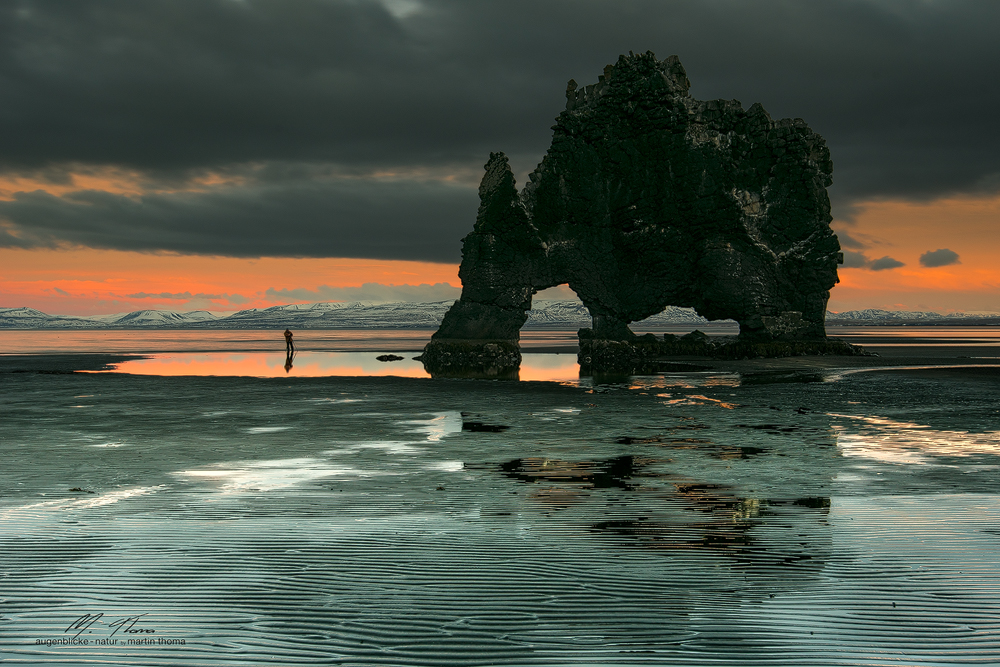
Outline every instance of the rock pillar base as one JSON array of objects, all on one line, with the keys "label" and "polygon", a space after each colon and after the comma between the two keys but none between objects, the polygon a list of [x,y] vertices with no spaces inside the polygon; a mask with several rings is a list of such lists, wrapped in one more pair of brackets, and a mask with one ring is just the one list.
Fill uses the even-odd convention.
[{"label": "rock pillar base", "polygon": [[518,379],[521,354],[517,340],[473,340],[451,339],[432,339],[425,347],[423,353],[418,358],[433,378],[449,378]]},{"label": "rock pillar base", "polygon": [[611,374],[629,375],[656,374],[676,365],[679,359],[730,360],[755,359],[815,355],[872,356],[863,347],[852,345],[837,339],[755,341],[732,338],[712,339],[698,331],[680,337],[665,334],[662,338],[649,334],[629,340],[611,340],[580,337],[580,347],[578,358],[582,375]]}]

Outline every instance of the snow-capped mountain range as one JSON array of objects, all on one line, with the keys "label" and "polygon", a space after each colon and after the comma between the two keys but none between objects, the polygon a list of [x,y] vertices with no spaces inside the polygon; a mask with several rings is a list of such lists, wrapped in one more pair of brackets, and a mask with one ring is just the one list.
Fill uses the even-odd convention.
[{"label": "snow-capped mountain range", "polygon": [[[269,329],[274,328],[321,329],[393,329],[406,328],[435,329],[453,301],[427,303],[352,303],[334,302],[284,305],[260,309],[249,309],[221,316],[205,311],[180,312],[161,310],[148,310],[88,317],[78,316],[50,315],[31,308],[0,308],[0,329],[100,329],[155,328]],[[969,324],[974,323],[1000,323],[1000,313],[953,314],[868,309],[827,314],[827,322],[833,324],[887,324],[908,322]],[[536,301],[528,314],[527,329],[568,329],[591,326],[591,318],[585,307],[578,301]],[[633,325],[633,329],[680,324],[708,324],[693,309],[670,306],[659,314]]]},{"label": "snow-capped mountain range", "polygon": [[[183,312],[148,310],[120,314],[84,317],[78,316],[50,315],[31,308],[0,308],[0,328],[40,329],[159,328],[265,329],[276,328],[320,329],[327,328],[410,328],[433,329],[438,327],[452,300],[427,303],[348,303],[334,302],[277,306],[261,309],[249,309],[222,316],[206,311]],[[591,317],[582,303],[570,301],[537,301],[530,312],[525,328],[577,328],[591,325]],[[690,309],[671,307],[644,322],[651,324],[703,324],[709,322]]]}]

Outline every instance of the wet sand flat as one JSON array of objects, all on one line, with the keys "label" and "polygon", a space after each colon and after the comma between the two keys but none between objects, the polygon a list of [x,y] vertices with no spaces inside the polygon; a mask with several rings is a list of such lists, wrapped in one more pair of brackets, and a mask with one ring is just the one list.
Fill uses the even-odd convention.
[{"label": "wet sand flat", "polygon": [[669,372],[604,384],[589,380],[508,382],[391,377],[280,377],[164,376],[66,371],[106,369],[121,356],[0,356],[0,438],[4,459],[0,482],[0,656],[11,665],[204,665],[289,664],[404,665],[891,665],[994,664],[1000,661],[1000,536],[998,367],[950,350],[932,357],[799,358],[721,364],[704,370]]}]

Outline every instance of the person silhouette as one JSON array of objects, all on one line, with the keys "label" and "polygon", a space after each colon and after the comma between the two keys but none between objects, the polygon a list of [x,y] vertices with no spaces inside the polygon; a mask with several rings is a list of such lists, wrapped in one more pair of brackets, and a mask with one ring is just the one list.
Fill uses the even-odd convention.
[{"label": "person silhouette", "polygon": [[286,328],[284,335],[286,343],[286,354],[290,355],[294,353],[293,334],[290,330]]},{"label": "person silhouette", "polygon": [[284,367],[287,375],[293,367],[293,356],[292,352],[286,352],[286,361]]}]

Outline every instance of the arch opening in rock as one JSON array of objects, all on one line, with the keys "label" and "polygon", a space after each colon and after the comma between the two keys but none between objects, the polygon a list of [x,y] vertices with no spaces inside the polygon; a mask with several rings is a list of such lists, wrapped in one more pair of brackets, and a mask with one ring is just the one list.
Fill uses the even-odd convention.
[{"label": "arch opening in rock", "polygon": [[566,283],[592,315],[592,327],[581,335],[581,358],[588,340],[623,351],[618,357],[628,358],[638,342],[629,325],[659,313],[668,305],[692,308],[709,320],[732,319],[739,323],[741,344],[811,341],[818,350],[825,340],[824,316],[830,288],[838,281],[839,243],[831,228],[830,202],[825,188],[831,184],[832,163],[824,140],[798,119],[773,121],[758,103],[745,110],[736,100],[697,101],[688,94],[689,82],[676,55],[661,61],[650,53],[621,56],[594,84],[581,88],[569,82],[566,108],[557,118],[551,146],[520,192],[504,153],[491,153],[479,191],[481,202],[473,229],[463,240],[462,293],[425,349],[424,362],[431,371],[459,363],[513,369],[520,362],[519,334],[536,293]]}]

